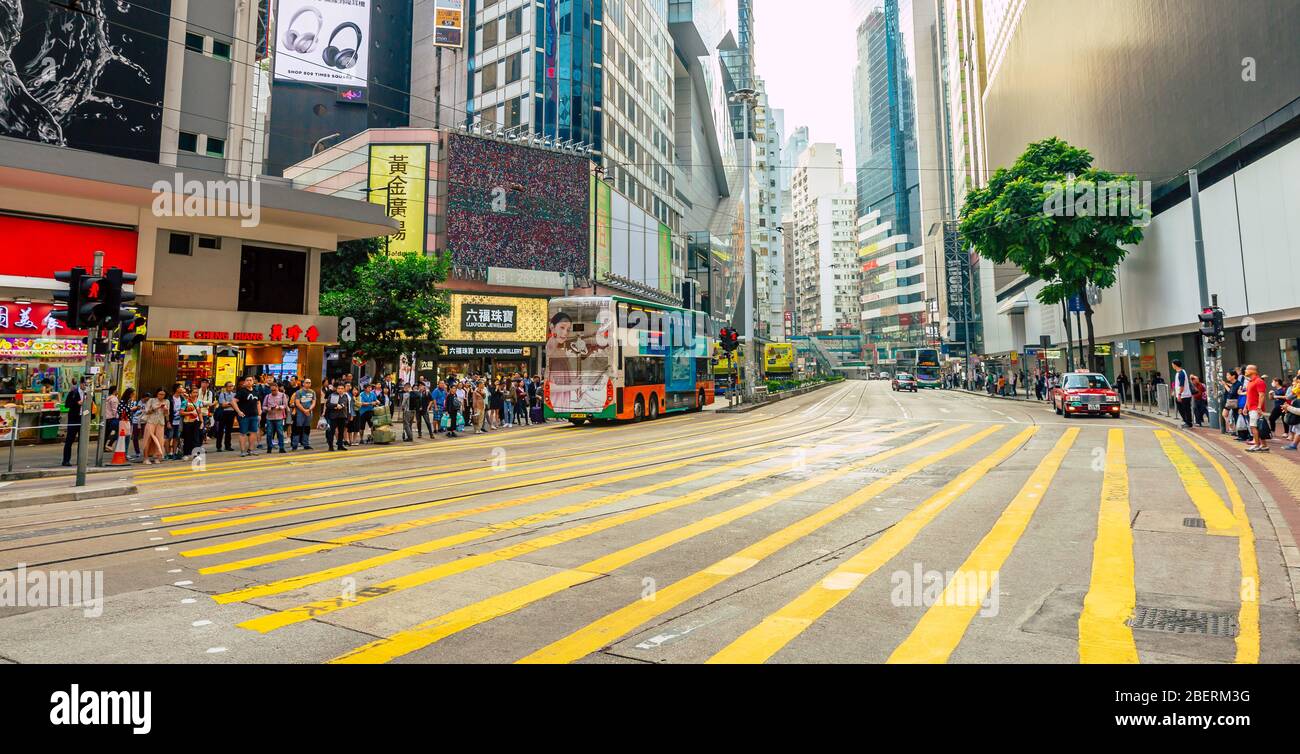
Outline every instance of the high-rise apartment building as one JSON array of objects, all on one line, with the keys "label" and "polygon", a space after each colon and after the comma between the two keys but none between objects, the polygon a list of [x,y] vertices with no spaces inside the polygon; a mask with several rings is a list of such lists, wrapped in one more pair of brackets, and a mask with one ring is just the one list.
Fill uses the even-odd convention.
[{"label": "high-rise apartment building", "polygon": [[856,331],[861,317],[860,302],[861,273],[856,260],[855,231],[856,201],[854,185],[843,181],[843,158],[841,150],[831,143],[813,143],[803,152],[792,179],[793,285],[793,307],[797,335],[809,335],[818,333]]}]

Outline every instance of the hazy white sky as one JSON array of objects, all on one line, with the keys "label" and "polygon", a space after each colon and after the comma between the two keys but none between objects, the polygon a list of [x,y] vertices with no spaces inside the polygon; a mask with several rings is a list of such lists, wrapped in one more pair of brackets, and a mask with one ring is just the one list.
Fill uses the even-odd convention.
[{"label": "hazy white sky", "polygon": [[786,136],[798,126],[808,125],[812,142],[833,142],[843,150],[846,182],[853,180],[854,155],[852,86],[853,68],[856,62],[856,39],[850,0],[754,0],[754,12],[757,73],[766,81],[771,107],[785,109]]}]

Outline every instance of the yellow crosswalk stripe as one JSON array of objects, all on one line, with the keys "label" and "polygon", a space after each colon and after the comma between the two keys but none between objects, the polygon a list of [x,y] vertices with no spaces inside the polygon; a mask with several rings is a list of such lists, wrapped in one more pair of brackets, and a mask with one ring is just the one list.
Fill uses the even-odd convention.
[{"label": "yellow crosswalk stripe", "polygon": [[[304,483],[273,488],[265,488],[225,494],[194,500],[154,505],[151,509],[160,510],[228,502],[271,495],[327,488],[337,488],[340,483],[354,483],[391,478],[393,471]],[[455,451],[463,453],[465,449],[492,447],[499,447],[509,450],[544,443],[553,443],[555,438],[540,438],[513,442],[483,442],[467,445],[415,451],[404,451],[412,456],[439,455]],[[727,420],[710,425],[711,431],[727,429],[743,420]],[[186,514],[191,518],[216,515],[230,510],[217,510]],[[263,507],[267,504],[277,504],[304,498],[289,498],[255,506]],[[644,443],[643,441],[616,446],[611,449],[631,447]],[[351,490],[372,489],[384,485],[372,485]],[[163,520],[186,520],[183,516]],[[609,430],[597,430],[604,433]],[[428,477],[438,476],[433,474]]]},{"label": "yellow crosswalk stripe", "polygon": [[1189,497],[1206,523],[1207,532],[1211,534],[1235,536],[1237,532],[1237,521],[1221,498],[1213,489],[1205,477],[1195,465],[1190,457],[1177,445],[1169,431],[1161,429],[1154,433],[1166,456],[1174,467]]},{"label": "yellow crosswalk stripe", "polygon": [[[452,575],[493,563],[507,560],[646,518],[665,511],[677,509],[758,480],[778,475],[800,467],[805,461],[795,460],[790,464],[749,474],[736,479],[712,485],[666,501],[632,510],[485,553],[470,556],[401,576],[372,586],[345,603],[337,599],[320,600],[246,622],[241,627],[267,631],[340,609],[355,606],[392,593],[412,588]],[[816,459],[828,458],[848,452],[843,446],[816,453]],[[785,455],[789,450],[771,455]]]},{"label": "yellow crosswalk stripe", "polygon": [[[427,646],[468,628],[510,613],[546,597],[585,582],[594,580],[647,556],[730,523],[825,483],[828,475],[823,473],[814,479],[792,485],[658,536],[526,585],[420,623],[416,626],[370,643],[334,659],[332,663],[355,664],[386,662]],[[894,450],[901,453],[968,429],[970,425],[964,425],[920,439]],[[847,472],[847,468],[833,470],[830,475],[840,475]]]},{"label": "yellow crosswalk stripe", "polygon": [[[740,459],[719,467],[709,468],[684,476],[603,496],[590,500],[438,538],[365,559],[319,571],[243,588],[214,596],[215,601],[224,604],[290,591],[413,556],[426,554],[500,533],[591,510],[713,476],[720,472],[741,468],[787,454],[788,450],[783,449],[764,455]],[[326,543],[317,543],[283,553],[259,557],[199,570],[203,574],[229,571],[284,559],[327,551],[367,539],[389,535],[433,524],[534,501],[541,498],[558,496],[556,491],[541,495],[532,495],[512,501],[507,505],[496,503],[474,509],[451,511],[428,518],[400,523],[341,537]],[[734,455],[735,451],[727,451],[659,466],[654,473],[659,474],[725,456]],[[897,425],[886,425],[876,431],[884,431]],[[564,489],[561,494],[572,495],[572,489]],[[636,476],[647,476],[653,472],[643,472]]]},{"label": "yellow crosswalk stripe", "polygon": [[[553,458],[510,463],[508,471],[487,466],[450,472],[443,472],[422,476],[321,493],[309,497],[338,496],[341,492],[352,493],[364,490],[408,486],[433,479],[443,480],[458,477],[472,477],[459,481],[400,492],[398,496],[437,491],[481,481],[497,481],[564,469],[590,466],[590,459],[583,457],[559,463]],[[180,536],[268,521],[371,503],[391,496],[357,498],[244,516],[168,530],[170,535]],[[634,450],[622,453],[601,453],[602,464],[623,459],[636,459],[630,463],[610,464],[607,469],[613,471],[643,462],[648,458],[664,456],[663,445],[647,446],[639,442]],[[673,451],[703,444],[716,444],[716,437],[709,436],[674,444]],[[617,450],[617,445],[607,450]]]},{"label": "yellow crosswalk stripe", "polygon": [[879,539],[842,564],[812,587],[761,622],[709,659],[708,663],[763,663],[848,596],[867,578],[903,550],[936,517],[990,471],[1013,454],[1040,429],[1031,425],[994,452],[964,471],[881,535]]},{"label": "yellow crosswalk stripe", "polygon": [[[971,447],[996,432],[998,428],[989,428],[944,450],[927,456],[885,476],[838,501],[689,576],[655,592],[654,600],[638,600],[519,660],[523,664],[548,663],[570,663],[597,651],[652,619],[750,569],[769,556],[850,513],[907,478]],[[882,457],[897,452],[889,451],[853,464],[859,468],[886,460]]]},{"label": "yellow crosswalk stripe", "polygon": [[1126,623],[1132,616],[1136,605],[1133,544],[1129,498],[1129,482],[1126,463],[1124,433],[1118,428],[1109,431],[1096,538],[1094,542],[1090,585],[1078,623],[1080,661],[1087,664],[1098,663],[1107,664],[1138,663],[1139,659],[1132,631]]},{"label": "yellow crosswalk stripe", "polygon": [[[339,526],[385,517],[442,507],[471,498],[493,493],[518,489],[518,485],[500,485],[493,487],[464,493],[437,500],[336,517],[280,530],[181,552],[183,557],[200,557],[225,553],[267,544],[303,534],[335,528]],[[482,511],[493,510],[564,494],[571,494],[624,480],[656,473],[654,466],[637,470],[624,475],[604,476],[590,481],[572,484],[562,489],[547,491],[538,496],[531,496],[483,507]],[[531,486],[572,479],[569,475],[561,474],[532,480]],[[370,502],[407,496],[410,490],[365,499],[360,502]],[[746,438],[748,444],[767,436],[786,434],[788,430],[777,429],[754,438]],[[613,471],[637,465],[637,461],[613,466],[606,470]]]},{"label": "yellow crosswalk stripe", "polygon": [[[473,437],[453,445],[438,443],[432,446],[394,447],[352,447],[344,455],[323,451],[294,461],[295,469],[342,460],[371,460],[389,456],[418,457],[443,454],[473,447],[492,446],[501,442],[491,437]],[[210,478],[283,467],[286,460],[268,455],[217,463],[202,469],[193,469],[189,466],[137,472],[137,483],[157,484],[181,481],[203,482]],[[523,444],[552,443],[564,439],[563,435],[577,430],[571,427],[554,427],[521,433],[510,441]],[[626,432],[629,427],[610,427],[584,430],[595,433]]]},{"label": "yellow crosswalk stripe", "polygon": [[1048,455],[1041,462],[986,535],[955,573],[943,592],[926,612],[907,638],[896,648],[888,659],[888,663],[945,663],[957,647],[974,617],[985,600],[990,584],[996,588],[997,579],[989,579],[987,574],[997,574],[1024,533],[1069,450],[1080,433],[1079,428],[1071,428],[1065,432]]},{"label": "yellow crosswalk stripe", "polygon": [[1198,441],[1189,438],[1186,442],[1213,467],[1224,485],[1232,504],[1233,515],[1236,521],[1239,545],[1238,552],[1240,567],[1240,602],[1235,662],[1241,664],[1259,663],[1260,651],[1259,600],[1260,580],[1256,551],[1255,539],[1244,501],[1237,486],[1221,463],[1207,452]]},{"label": "yellow crosswalk stripe", "polygon": [[[714,453],[681,460],[558,490],[550,490],[467,509],[445,512],[429,517],[396,523],[288,550],[200,568],[199,572],[204,575],[232,571],[328,551],[354,543],[425,527],[440,522],[523,505],[565,495],[572,495],[590,488],[653,475],[734,454],[737,449],[726,449]],[[639,494],[646,494],[700,478],[705,478],[719,470],[741,467],[763,460],[759,457],[743,459],[716,469],[601,497],[594,500],[487,526],[435,541],[444,543],[438,549],[503,531],[530,525],[617,502]],[[788,430],[781,429],[750,438],[751,447],[768,437],[788,435]],[[291,582],[297,585],[303,577],[294,577],[255,588],[263,588]],[[877,428],[873,431],[884,431],[900,425],[892,424]],[[786,451],[779,451],[771,456],[781,455]],[[240,597],[229,601],[239,601]]]}]

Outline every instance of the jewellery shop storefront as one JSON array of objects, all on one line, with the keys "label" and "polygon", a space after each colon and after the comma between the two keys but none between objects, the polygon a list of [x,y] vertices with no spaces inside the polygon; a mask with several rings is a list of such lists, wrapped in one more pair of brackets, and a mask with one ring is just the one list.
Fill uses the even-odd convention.
[{"label": "jewellery shop storefront", "polygon": [[311,378],[319,383],[324,373],[325,348],[338,344],[338,318],[300,315],[252,313],[151,307],[148,313],[148,329],[140,357],[140,384],[151,391],[161,387],[169,388],[176,382],[196,383],[208,378],[215,387],[244,378],[269,373],[279,380],[295,376]]},{"label": "jewellery shop storefront", "polygon": [[540,355],[544,347],[547,331],[548,298],[542,297],[525,297],[451,293],[451,314],[442,320],[442,343],[434,365],[426,357],[420,360],[421,376],[443,378],[449,375],[489,375],[493,377],[505,377],[516,374],[531,375],[541,374]]}]

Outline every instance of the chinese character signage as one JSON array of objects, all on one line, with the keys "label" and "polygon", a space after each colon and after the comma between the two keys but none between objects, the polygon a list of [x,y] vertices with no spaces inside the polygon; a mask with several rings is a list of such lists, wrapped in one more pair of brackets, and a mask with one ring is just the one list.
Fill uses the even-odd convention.
[{"label": "chinese character signage", "polygon": [[51,315],[55,310],[51,304],[39,303],[26,303],[0,302],[0,334],[47,338],[81,336],[87,335],[85,330],[69,330],[64,322],[53,319]]},{"label": "chinese character signage", "polygon": [[531,355],[526,347],[492,346],[447,345],[440,347],[446,357],[523,357]]},{"label": "chinese character signage", "polygon": [[461,303],[461,330],[469,331],[515,332],[517,328],[517,308],[513,306],[506,306],[489,304]]},{"label": "chinese character signage", "polygon": [[387,237],[386,245],[389,255],[426,252],[426,240],[428,164],[428,145],[370,144],[369,201],[385,206],[388,216],[398,221],[399,227],[396,233]]},{"label": "chinese character signage", "polygon": [[457,48],[463,47],[463,19],[464,15],[463,0],[434,0],[435,26],[434,46]]}]

